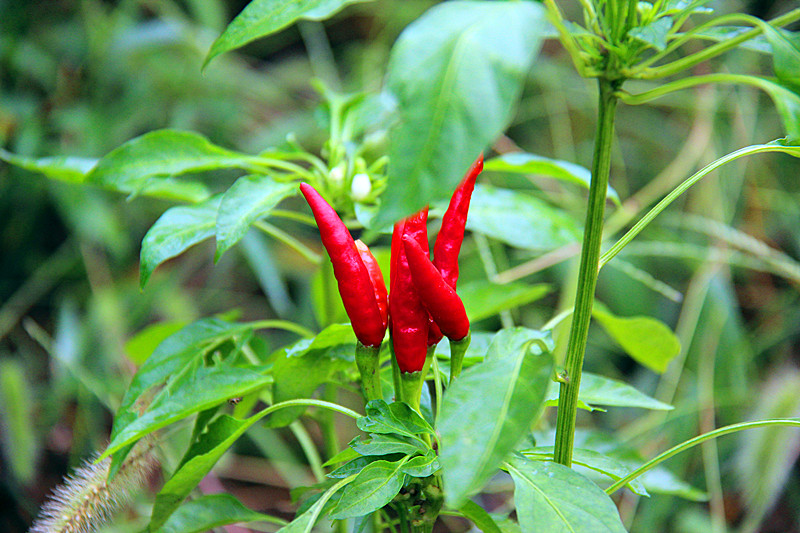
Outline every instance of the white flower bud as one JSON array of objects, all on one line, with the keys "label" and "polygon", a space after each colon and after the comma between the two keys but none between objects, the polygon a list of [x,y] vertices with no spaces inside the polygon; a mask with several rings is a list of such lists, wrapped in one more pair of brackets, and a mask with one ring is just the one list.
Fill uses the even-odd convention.
[{"label": "white flower bud", "polygon": [[353,176],[351,187],[351,198],[355,201],[363,201],[368,197],[372,190],[370,177],[364,173],[358,173]]},{"label": "white flower bud", "polygon": [[341,163],[329,171],[329,179],[331,183],[338,187],[343,183],[345,175],[346,169],[346,165],[343,163]]}]

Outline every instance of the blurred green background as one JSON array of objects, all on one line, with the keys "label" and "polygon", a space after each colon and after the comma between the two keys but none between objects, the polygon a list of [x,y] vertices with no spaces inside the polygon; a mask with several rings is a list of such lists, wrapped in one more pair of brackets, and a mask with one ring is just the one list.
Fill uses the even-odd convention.
[{"label": "blurred green background", "polygon": [[[137,287],[140,238],[170,203],[57,182],[0,162],[0,531],[26,531],[48,491],[75,465],[105,444],[114,410],[149,338],[134,335],[149,325],[153,340],[196,318],[229,311],[244,318],[284,317],[315,328],[308,281],[316,268],[278,243],[254,234],[213,266],[213,245],[206,242],[160,268],[143,292]],[[0,2],[0,147],[20,155],[99,157],[128,139],[160,127],[194,130],[225,147],[252,152],[283,143],[289,133],[313,152],[325,141],[318,96],[308,81],[316,77],[343,91],[379,91],[390,47],[401,30],[435,2],[426,0],[380,1],[352,5],[325,23],[305,22],[214,60],[203,73],[199,67],[211,43],[247,2],[215,0],[40,0]],[[580,415],[580,424],[613,432],[647,457],[712,427],[754,418],[800,416],[800,308],[797,288],[800,284],[800,164],[787,156],[769,155],[747,159],[709,177],[683,197],[601,274],[598,297],[618,315],[652,315],[675,327],[684,347],[679,364],[662,378],[636,365],[599,330],[591,332],[587,370],[625,380],[677,407],[673,412],[649,414],[630,409]],[[641,500],[626,492],[618,504],[632,531],[800,531],[800,432],[775,428],[728,437],[673,459],[667,466],[690,484],[711,494],[710,504],[660,495]],[[632,212],[642,209],[703,164],[737,148],[783,136],[770,100],[750,88],[700,87],[641,107],[620,106],[611,182]],[[532,70],[514,124],[494,148],[500,152],[515,148],[588,166],[591,156],[595,106],[593,84],[578,77],[557,42],[549,40]],[[258,445],[243,443],[219,475],[225,487],[253,508],[288,517],[293,513],[287,489],[307,480],[306,468],[290,434],[278,431],[260,437],[274,450],[271,463],[259,455]],[[546,299],[513,311],[514,323],[538,328],[571,298],[574,265],[568,260],[517,274],[509,268],[530,263],[532,253],[478,238],[465,243],[461,266],[466,279],[491,276],[482,253],[492,254],[501,279],[551,283],[558,289]],[[485,174],[484,182],[523,188],[582,220],[583,191],[538,180]],[[717,62],[714,69],[770,75],[769,61],[755,51],[737,50]],[[768,19],[796,5],[793,1],[751,2],[711,2],[721,11],[744,11]],[[148,511],[146,494],[109,531],[136,531]],[[222,171],[202,176],[211,189],[222,192],[238,175]],[[509,505],[501,493],[487,498],[486,507]],[[453,519],[441,531],[466,531],[464,523]],[[316,247],[314,232],[303,228],[300,236]],[[268,347],[281,346],[283,338],[264,336]],[[479,323],[487,331],[500,325],[498,318]],[[630,222],[623,215],[611,213],[611,224]]]}]

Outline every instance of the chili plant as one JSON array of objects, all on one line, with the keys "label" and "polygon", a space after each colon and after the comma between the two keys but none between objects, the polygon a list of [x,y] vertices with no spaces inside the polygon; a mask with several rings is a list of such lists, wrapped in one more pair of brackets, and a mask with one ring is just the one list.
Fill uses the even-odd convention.
[{"label": "chili plant", "polygon": [[[155,498],[148,526],[150,531],[197,531],[238,522],[268,522],[281,532],[309,531],[328,520],[340,531],[432,531],[442,517],[461,516],[485,531],[625,531],[613,495],[624,488],[639,496],[669,491],[646,473],[656,471],[686,498],[704,497],[658,465],[681,451],[730,433],[757,427],[800,426],[795,418],[768,419],[714,428],[648,460],[625,457],[621,446],[576,445],[577,410],[628,407],[667,411],[673,407],[620,381],[583,371],[592,317],[641,365],[661,374],[682,351],[677,336],[663,323],[650,317],[619,318],[595,301],[598,273],[671,203],[702,178],[745,156],[773,152],[800,157],[800,36],[783,28],[800,18],[800,8],[768,21],[742,14],[716,15],[705,1],[584,0],[568,6],[545,2],[450,1],[434,6],[402,32],[391,50],[382,91],[343,95],[315,81],[327,114],[328,140],[316,154],[289,138],[283,146],[248,155],[222,147],[191,131],[159,130],[134,138],[98,160],[34,159],[0,151],[5,161],[55,179],[182,203],[165,211],[145,235],[141,247],[140,282],[144,290],[158,266],[205,239],[216,238],[215,261],[243,239],[252,226],[319,267],[318,330],[280,317],[238,323],[223,317],[204,318],[163,339],[136,372],[116,411],[109,444],[93,466],[67,484],[37,523],[35,531],[89,531],[111,512],[102,500],[143,464],[152,465],[154,449],[171,439],[170,427],[191,426],[180,460],[165,463],[165,482]],[[707,84],[740,84],[763,90],[773,101],[786,137],[740,148],[707,164],[661,198],[632,208],[609,186],[618,107],[642,105],[676,92]],[[588,188],[583,227],[571,220],[558,238],[562,260],[579,251],[570,241],[583,233],[573,301],[535,329],[515,324],[508,310],[542,299],[549,287],[475,280],[457,295],[458,261],[465,229],[470,230],[489,271],[493,260],[487,237],[524,249],[508,235],[518,229],[494,224],[490,212],[534,204],[518,192],[474,183],[482,166],[487,174],[543,176]],[[558,39],[580,76],[596,80],[597,114],[590,170],[570,162],[508,149],[508,139],[497,142],[511,123],[525,81],[544,39]],[[318,481],[301,489],[296,517],[288,521],[247,509],[232,496],[198,493],[198,484],[241,436],[254,427],[291,427]],[[204,61],[210,70],[216,57],[303,20],[324,20],[356,0],[252,1],[214,42]],[[693,68],[744,45],[771,57],[774,78]],[[511,479],[516,520],[490,512],[473,499],[491,481]],[[245,173],[223,192],[178,176],[231,167]],[[300,339],[269,351],[255,331],[285,331]],[[317,421],[326,455],[323,459],[299,417]],[[355,420],[352,441],[342,447],[335,416]],[[388,296],[378,252],[390,240]],[[489,332],[473,323],[500,313],[504,328]],[[443,220],[430,257],[429,212]],[[327,289],[335,278],[349,325]],[[557,405],[554,432],[549,432],[548,406]],[[314,218],[293,199],[302,191]],[[552,331],[569,326],[565,345]],[[577,22],[564,17],[567,9],[583,14]],[[316,227],[329,260],[316,245]],[[616,210],[606,225],[606,207]]]}]

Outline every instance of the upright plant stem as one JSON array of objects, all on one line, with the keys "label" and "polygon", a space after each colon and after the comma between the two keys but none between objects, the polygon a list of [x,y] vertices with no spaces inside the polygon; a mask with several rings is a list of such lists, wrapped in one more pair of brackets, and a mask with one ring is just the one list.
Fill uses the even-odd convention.
[{"label": "upright plant stem", "polygon": [[597,278],[603,227],[604,212],[610,168],[610,153],[613,134],[617,98],[614,94],[615,83],[606,79],[599,78],[599,100],[598,121],[592,165],[592,174],[580,264],[575,306],[565,362],[565,381],[560,385],[554,458],[559,464],[571,466],[578,395]]}]

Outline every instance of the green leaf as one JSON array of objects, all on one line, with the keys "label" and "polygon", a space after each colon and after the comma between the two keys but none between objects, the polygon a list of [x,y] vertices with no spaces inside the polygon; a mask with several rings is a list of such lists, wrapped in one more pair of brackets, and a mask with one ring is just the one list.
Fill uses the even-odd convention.
[{"label": "green leaf", "polygon": [[526,193],[476,184],[472,199],[469,216],[467,220],[467,229],[483,234],[515,247],[539,251],[549,250],[580,240],[581,230],[573,217],[543,201]]},{"label": "green leaf", "polygon": [[213,58],[223,53],[240,47],[256,39],[270,35],[292,24],[301,19],[308,20],[325,20],[349,4],[363,2],[368,0],[252,0],[213,43],[204,62],[205,67]]},{"label": "green leaf", "polygon": [[714,12],[713,8],[705,7],[701,4],[709,3],[710,0],[666,0],[661,7],[660,14],[695,14],[699,13],[706,14],[710,14]]},{"label": "green leaf", "polygon": [[478,529],[484,533],[502,533],[502,531],[492,518],[491,515],[476,503],[468,500],[459,510],[462,515],[471,521]]},{"label": "green leaf", "polygon": [[159,176],[163,177],[222,168],[247,168],[252,166],[251,157],[228,150],[212,144],[209,140],[199,134],[182,131],[165,129],[148,133],[124,143],[102,158],[86,177],[87,182],[112,188],[120,191],[137,194],[147,187],[150,178]]},{"label": "green leaf", "polygon": [[335,464],[347,462],[359,457],[359,455],[355,451],[348,447],[346,447],[322,464],[323,467],[327,467],[331,466]]},{"label": "green leaf", "polygon": [[459,286],[458,293],[464,304],[470,321],[472,322],[493,316],[503,311],[521,306],[540,299],[551,292],[551,286],[544,284],[513,283],[497,284],[480,280],[475,280]]},{"label": "green leaf", "polygon": [[[619,461],[607,455],[591,450],[576,448],[573,451],[573,465],[578,465],[601,473],[609,477],[615,481],[624,477],[631,473],[632,469],[627,467]],[[524,456],[532,460],[541,461],[553,461],[554,453],[554,447],[537,447],[520,451]],[[626,485],[636,494],[647,497],[649,495],[645,487],[637,478]]]},{"label": "green leaf", "polygon": [[[169,177],[151,177],[146,180],[138,191],[133,191],[136,195],[153,197],[168,200],[193,203],[197,203],[206,200],[210,197],[210,193],[207,187],[202,183],[195,181],[181,179],[181,180]],[[133,192],[126,190],[117,191],[120,192]]]},{"label": "green leaf", "polygon": [[[115,415],[111,437],[112,440],[126,427],[138,419],[138,412],[133,406],[140,396],[152,387],[165,381],[171,382],[178,376],[182,376],[185,368],[200,359],[209,346],[214,346],[235,335],[243,335],[252,330],[252,326],[248,324],[229,323],[218,319],[212,318],[197,321],[183,328],[160,343],[134,376]],[[110,475],[114,475],[131,447],[127,447],[113,455]]]},{"label": "green leaf", "polygon": [[[583,371],[581,378],[579,399],[589,405],[595,405],[625,407],[635,407],[656,410],[670,410],[674,408],[670,405],[659,401],[639,391],[633,387],[623,382]],[[551,382],[547,397],[548,402],[557,401],[559,393],[559,383]]]},{"label": "green leaf", "polygon": [[388,69],[387,86],[397,100],[399,118],[398,125],[390,134],[388,181],[379,212],[373,223],[378,227],[384,226],[436,200],[448,198],[478,154],[506,128],[510,121],[527,72],[539,48],[546,25],[544,10],[534,2],[451,1],[436,5],[404,30],[392,49]]},{"label": "green leaf", "polygon": [[[18,155],[0,149],[0,159],[19,167],[34,172],[38,172],[50,179],[72,183],[82,183],[86,181],[90,172],[98,163],[98,159],[69,156],[61,156],[38,158],[32,158]],[[209,198],[209,191],[204,184],[192,181],[179,181],[171,178],[157,177],[150,177],[139,182],[137,189],[131,188],[130,183],[118,182],[112,180],[97,184],[107,189],[128,194],[133,193],[141,195],[171,200],[199,202]]]},{"label": "green leaf", "polygon": [[140,257],[140,287],[144,287],[157,266],[165,261],[182,253],[192,246],[214,235],[216,223],[216,218],[221,198],[215,197],[205,202],[191,206],[177,206],[166,210],[148,231],[143,239]]},{"label": "green leaf", "polygon": [[[762,523],[767,512],[774,507],[784,488],[800,453],[800,433],[797,428],[773,426],[760,429],[756,431],[743,431],[738,435],[734,465],[737,479],[747,511],[743,524],[754,526],[749,530],[755,530],[757,525]],[[800,373],[793,365],[784,365],[773,369],[768,380],[753,397],[749,417],[754,420],[791,418],[800,416]]]},{"label": "green leaf", "polygon": [[242,420],[223,414],[209,425],[206,431],[200,437],[187,451],[173,475],[166,482],[156,497],[149,525],[151,531],[163,525],[181,503],[205,476],[228,449],[253,423],[253,419]]},{"label": "green leaf", "polygon": [[766,38],[772,47],[773,57],[773,68],[776,76],[781,83],[787,87],[795,91],[800,91],[800,34],[774,27],[769,24],[765,23],[761,25]]},{"label": "green leaf", "polygon": [[446,501],[450,507],[458,508],[492,476],[501,462],[528,432],[532,423],[539,417],[552,374],[553,358],[549,351],[541,350],[547,336],[543,333],[524,328],[503,329],[495,336],[484,361],[465,370],[447,391],[444,397],[437,426],[441,440],[440,457],[444,475]]},{"label": "green leaf", "polygon": [[38,158],[33,158],[19,155],[0,149],[0,160],[32,172],[40,173],[48,178],[73,183],[79,183],[84,181],[87,174],[97,163],[97,159],[68,156],[61,156]]},{"label": "green leaf", "polygon": [[150,357],[158,346],[167,338],[185,327],[186,323],[182,321],[171,321],[167,322],[159,322],[145,327],[128,340],[125,344],[125,353],[135,364],[140,365],[144,363],[148,357]]},{"label": "green leaf", "polygon": [[[715,26],[692,34],[693,38],[698,38],[710,40],[716,42],[728,41],[738,36],[740,34],[752,30],[751,26],[736,26],[724,25],[722,26]],[[769,43],[763,35],[760,35],[740,43],[737,47],[743,49],[761,53],[772,54],[772,48]],[[681,37],[683,33],[676,33],[675,37]]]},{"label": "green leaf", "polygon": [[[579,185],[588,189],[591,181],[591,173],[589,169],[573,163],[522,152],[514,152],[501,155],[484,162],[484,171],[492,171],[512,173],[541,175]],[[616,204],[620,203],[619,195],[610,185],[607,194]]]},{"label": "green leaf", "polygon": [[[706,493],[692,486],[681,479],[673,473],[665,468],[661,467],[655,467],[639,477],[641,481],[649,492],[680,497],[691,501],[702,502],[708,501],[709,497]],[[625,463],[630,468],[637,468],[641,463],[635,464]]]},{"label": "green leaf", "polygon": [[432,450],[428,450],[427,455],[419,455],[406,462],[402,469],[404,473],[412,477],[423,478],[431,476],[441,468],[436,453]]},{"label": "green leaf", "polygon": [[394,433],[414,438],[418,435],[434,432],[430,425],[415,411],[403,402],[395,402],[388,404],[382,400],[371,400],[365,407],[366,416],[361,418],[356,421],[358,428],[365,432],[381,434],[390,434]]},{"label": "green leaf", "polygon": [[221,526],[238,523],[255,522],[263,522],[279,524],[286,524],[284,520],[250,510],[234,497],[228,494],[208,494],[199,497],[180,506],[159,529],[155,530],[156,533],[201,533]]},{"label": "green leaf", "polygon": [[572,469],[556,463],[546,462],[533,462],[521,457],[515,456],[506,464],[515,484],[514,496],[518,518],[523,531],[545,531],[555,533],[575,533],[626,532],[615,505],[609,496],[592,482]]},{"label": "green leaf", "polygon": [[158,394],[145,412],[123,428],[115,435],[104,454],[108,455],[128,444],[149,433],[193,414],[224,402],[231,398],[243,396],[264,387],[272,382],[272,376],[266,376],[249,369],[228,366],[208,367],[201,366],[185,374],[181,380],[176,380]]},{"label": "green leaf", "polygon": [[[197,321],[184,327],[161,342],[137,371],[126,392],[119,408],[119,413],[130,410],[138,398],[151,387],[161,383],[168,378],[173,377],[192,361],[202,357],[204,349],[209,346],[219,344],[225,339],[242,334],[252,329],[252,325],[245,323],[233,323],[215,318],[205,318]],[[118,426],[115,420],[115,431]]]},{"label": "green leaf", "polygon": [[392,500],[402,487],[406,476],[402,470],[406,460],[394,462],[380,460],[372,463],[365,467],[345,489],[341,498],[329,514],[332,519],[342,519],[365,515],[383,507]]},{"label": "green leaf", "polygon": [[760,78],[755,78],[753,84],[759,87],[766,92],[772,100],[781,119],[786,132],[788,141],[792,144],[800,142],[800,95],[778,84],[768,80]]},{"label": "green leaf", "polygon": [[24,485],[29,484],[33,480],[36,473],[36,460],[38,453],[37,439],[34,430],[34,407],[30,388],[21,360],[14,358],[0,359],[0,423],[3,429],[0,439],[4,450],[4,456],[8,460],[7,467],[17,481]]},{"label": "green leaf", "polygon": [[[331,379],[334,373],[352,367],[354,361],[355,339],[352,328],[347,325],[335,324],[325,329],[313,339],[303,339],[288,347],[280,349],[272,358],[274,362],[272,373],[275,379],[273,394],[275,402],[293,399],[311,397],[318,387]],[[289,424],[302,414],[306,408],[300,407],[291,407],[274,414],[266,423],[271,427],[281,427]]]},{"label": "green leaf", "polygon": [[[590,449],[615,459],[627,469],[633,471],[642,465],[646,460],[637,450],[623,443],[614,435],[592,430],[577,430],[575,434],[575,449]],[[651,493],[664,494],[681,497],[693,501],[708,501],[707,495],[683,481],[670,471],[659,465],[643,474],[639,478],[646,490]],[[537,438],[537,442],[553,441],[553,437]]]},{"label": "green leaf", "polygon": [[[342,479],[358,473],[369,464],[378,460],[386,460],[390,458],[376,456],[358,456],[358,457],[348,462],[327,474],[327,477],[334,479]],[[397,455],[392,459],[397,460],[402,459],[402,455]],[[350,450],[355,454],[355,450],[348,448]]]},{"label": "green leaf", "polygon": [[400,435],[388,434],[370,434],[370,440],[362,441],[360,437],[356,437],[350,442],[349,446],[363,456],[369,456],[386,455],[396,453],[401,453],[407,455],[413,455],[417,453],[426,453],[427,449],[420,440]]},{"label": "green leaf", "polygon": [[255,221],[269,215],[272,209],[282,200],[296,193],[297,188],[294,183],[282,183],[263,175],[248,175],[240,178],[225,192],[220,203],[216,221],[216,245],[215,262],[219,260],[223,253],[240,240]]},{"label": "green leaf", "polygon": [[644,26],[633,28],[627,34],[659,51],[663,51],[667,45],[666,38],[673,25],[672,17],[666,16],[658,19]]},{"label": "green leaf", "polygon": [[612,315],[603,305],[596,302],[593,309],[593,316],[606,331],[634,360],[656,372],[663,373],[666,369],[668,364],[681,350],[680,342],[673,332],[662,322],[650,317],[639,316],[622,318]]},{"label": "green leaf", "polygon": [[340,481],[326,490],[326,492],[309,508],[304,512],[298,516],[293,521],[276,532],[277,533],[310,533],[313,527],[326,505],[342,486],[347,484],[354,480],[355,476],[351,476]]}]

